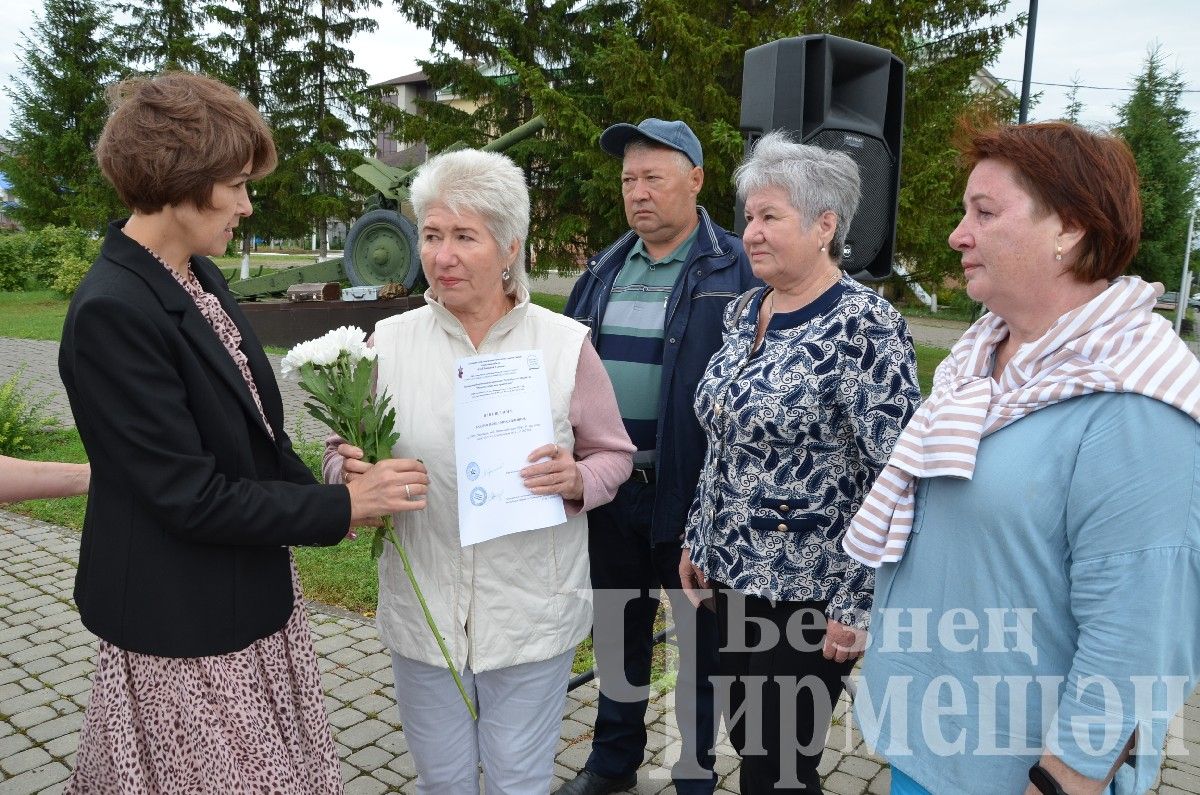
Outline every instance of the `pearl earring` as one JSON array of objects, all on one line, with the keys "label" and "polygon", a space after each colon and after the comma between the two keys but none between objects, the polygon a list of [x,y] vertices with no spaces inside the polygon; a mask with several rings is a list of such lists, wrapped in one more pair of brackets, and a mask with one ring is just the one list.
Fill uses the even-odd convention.
[{"label": "pearl earring", "polygon": [[1061,244],[1056,244],[1055,260],[1061,262],[1062,260],[1062,248]]}]

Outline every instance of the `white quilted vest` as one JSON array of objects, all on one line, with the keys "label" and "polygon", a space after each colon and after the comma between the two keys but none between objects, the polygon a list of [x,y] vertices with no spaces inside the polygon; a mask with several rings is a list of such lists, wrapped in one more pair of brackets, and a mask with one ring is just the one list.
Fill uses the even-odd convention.
[{"label": "white quilted vest", "polygon": [[[592,617],[586,516],[580,513],[558,526],[519,533],[462,548],[459,541],[454,440],[454,382],[457,359],[478,354],[540,349],[545,361],[557,444],[575,446],[569,414],[580,350],[587,333],[584,325],[528,302],[528,294],[490,330],[477,350],[456,318],[427,294],[427,306],[386,319],[376,326],[374,344],[378,354],[378,388],[392,396],[400,437],[393,455],[424,460],[431,479],[426,509],[394,515],[397,535],[408,554],[426,600],[460,672],[466,665],[477,672],[548,659],[572,648],[589,633]],[[383,643],[398,655],[433,665],[445,664],[398,556],[388,544],[380,561],[377,622]]]}]

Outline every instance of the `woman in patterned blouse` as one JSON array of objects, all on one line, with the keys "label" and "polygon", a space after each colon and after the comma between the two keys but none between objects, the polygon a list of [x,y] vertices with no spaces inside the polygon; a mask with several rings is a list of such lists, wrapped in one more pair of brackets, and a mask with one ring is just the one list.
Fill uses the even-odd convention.
[{"label": "woman in patterned blouse", "polygon": [[781,131],[764,136],[734,176],[748,223],[742,238],[754,271],[767,284],[729,305],[723,342],[699,384],[694,408],[707,433],[708,451],[686,529],[680,575],[690,598],[698,604],[705,588],[714,587],[721,634],[720,670],[732,680],[725,712],[733,743],[742,758],[740,792],[821,791],[817,770],[834,704],[863,645],[871,607],[873,574],[841,549],[841,537],[919,400],[912,343],[904,320],[883,298],[841,273],[838,260],[861,193],[857,167],[849,155],[794,143]]}]

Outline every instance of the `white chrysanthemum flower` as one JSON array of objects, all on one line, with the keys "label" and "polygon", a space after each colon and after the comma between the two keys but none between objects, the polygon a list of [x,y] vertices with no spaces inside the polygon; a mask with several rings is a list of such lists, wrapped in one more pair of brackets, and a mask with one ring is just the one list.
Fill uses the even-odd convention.
[{"label": "white chrysanthemum flower", "polygon": [[343,352],[336,339],[328,334],[320,338],[310,341],[312,346],[310,354],[310,360],[313,365],[318,367],[331,365],[335,363]]},{"label": "white chrysanthemum flower", "polygon": [[281,374],[285,378],[298,371],[305,364],[311,363],[313,351],[313,340],[308,340],[297,344],[290,349],[283,359],[280,366]]}]

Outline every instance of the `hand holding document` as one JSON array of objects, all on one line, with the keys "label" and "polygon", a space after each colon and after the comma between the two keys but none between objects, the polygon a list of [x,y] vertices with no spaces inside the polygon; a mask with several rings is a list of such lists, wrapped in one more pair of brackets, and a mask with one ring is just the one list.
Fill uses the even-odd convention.
[{"label": "hand holding document", "polygon": [[520,472],[529,465],[528,456],[536,448],[555,444],[548,385],[541,351],[531,350],[458,359],[455,395],[455,445],[457,472],[460,540],[463,547],[509,534],[561,524],[567,520],[560,495],[536,495],[526,488]]}]

